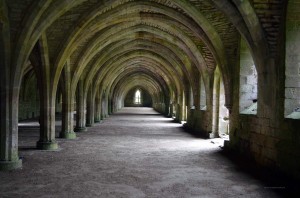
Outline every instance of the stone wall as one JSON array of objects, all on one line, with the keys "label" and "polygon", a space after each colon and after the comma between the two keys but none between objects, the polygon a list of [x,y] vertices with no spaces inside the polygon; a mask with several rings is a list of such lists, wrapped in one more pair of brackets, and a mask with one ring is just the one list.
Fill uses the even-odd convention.
[{"label": "stone wall", "polygon": [[251,52],[246,43],[243,39],[241,39],[240,50],[240,112],[246,114],[256,114],[256,109],[253,111],[247,111],[254,103],[253,101],[257,99],[257,73],[251,53]]},{"label": "stone wall", "polygon": [[[259,106],[265,110],[263,112],[261,109],[259,115],[248,115],[239,113],[236,107],[234,106],[230,121],[230,143],[228,148],[252,159],[257,162],[257,164],[267,167],[269,169],[273,169],[281,171],[288,175],[300,178],[300,132],[299,134],[300,124],[299,120],[287,119],[283,119],[283,115],[277,117],[273,116],[278,112],[281,107],[279,105],[275,108],[266,110],[264,106]],[[291,100],[296,100],[300,98],[295,88],[299,89],[299,65],[300,61],[299,56],[300,47],[299,38],[299,23],[297,19],[300,15],[300,4],[292,0],[288,8],[294,11],[288,11],[286,29],[286,64],[285,105],[286,115],[296,107],[292,107],[298,102]],[[243,50],[241,50],[240,86],[243,86],[248,78],[242,78],[245,71],[242,70],[243,54]],[[234,93],[234,98],[238,98],[238,94]],[[276,67],[281,67],[278,61]],[[237,89],[242,90],[242,87],[239,88],[235,85]],[[282,98],[276,98],[279,102]],[[242,45],[240,49],[244,49]],[[244,102],[241,100],[240,104]],[[271,86],[276,86],[275,84]]]},{"label": "stone wall", "polygon": [[19,120],[29,119],[31,118],[35,118],[39,116],[40,108],[39,93],[37,84],[37,80],[34,74],[30,76],[26,76],[23,81],[22,84],[20,92],[19,101]]},{"label": "stone wall", "polygon": [[192,131],[195,135],[198,135],[205,138],[208,138],[211,131],[211,120],[210,116],[207,116],[208,112],[203,110],[191,109],[188,111],[186,127]]},{"label": "stone wall", "polygon": [[260,118],[255,115],[240,115],[237,120],[232,120],[235,129],[231,131],[230,139],[231,149],[245,157],[249,157],[262,166],[282,172],[291,176],[300,178],[300,144],[299,146],[300,138],[299,131],[296,130],[300,128],[300,123],[296,120],[286,119],[277,124],[278,128],[270,122],[270,119],[266,118]]},{"label": "stone wall", "polygon": [[[300,38],[300,3],[296,3],[296,1],[291,0],[293,1],[289,1],[287,18],[286,29],[286,80],[285,87],[286,85],[285,94],[285,116],[288,116],[294,112],[300,112]],[[296,118],[300,119],[300,115]]]}]

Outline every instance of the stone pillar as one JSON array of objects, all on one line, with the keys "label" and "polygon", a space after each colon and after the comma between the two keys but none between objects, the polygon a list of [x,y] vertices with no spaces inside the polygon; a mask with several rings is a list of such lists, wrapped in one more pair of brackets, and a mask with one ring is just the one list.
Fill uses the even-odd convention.
[{"label": "stone pillar", "polygon": [[178,122],[181,122],[181,118],[182,116],[181,113],[182,115],[181,109],[181,105],[180,104],[176,104],[176,116],[175,120]]},{"label": "stone pillar", "polygon": [[212,128],[212,133],[210,134],[210,138],[218,138],[219,136],[219,117],[220,99],[220,74],[217,72],[214,78],[214,82],[213,97],[213,107]]},{"label": "stone pillar", "polygon": [[76,126],[74,130],[76,132],[82,132],[87,130],[85,126],[85,113],[84,96],[83,85],[83,81],[81,78],[78,82],[77,88],[76,99]]},{"label": "stone pillar", "polygon": [[173,103],[172,101],[169,105],[169,110],[170,108],[169,112],[168,117],[171,117],[172,119],[173,111]]},{"label": "stone pillar", "polygon": [[87,110],[86,123],[86,127],[90,127],[93,126],[94,122],[94,115],[95,101],[93,95],[93,90],[91,86],[88,92],[87,99]]},{"label": "stone pillar", "polygon": [[64,68],[62,73],[63,81],[63,95],[62,114],[62,130],[60,134],[61,139],[62,138],[70,139],[74,139],[76,138],[76,134],[74,133],[73,106],[73,100],[71,92],[71,79],[70,68],[70,64],[69,60],[68,60]]},{"label": "stone pillar", "polygon": [[206,119],[206,127],[205,133],[207,133],[207,137],[210,135],[208,134],[212,132],[212,128],[213,110],[213,98],[214,80],[214,75],[212,74],[205,76],[204,77],[206,92]]},{"label": "stone pillar", "polygon": [[105,100],[104,93],[102,93],[101,97],[100,95],[101,99],[101,120],[105,119]]},{"label": "stone pillar", "polygon": [[168,97],[165,101],[164,115],[169,117],[170,113],[170,101],[169,103],[170,99]]},{"label": "stone pillar", "polygon": [[101,121],[101,100],[99,95],[99,91],[98,91],[95,98],[95,107],[96,105],[95,112],[95,123],[100,123]]},{"label": "stone pillar", "polygon": [[55,93],[53,96],[53,89],[55,89],[51,80],[51,70],[50,66],[48,49],[47,42],[46,34],[43,33],[38,43],[38,50],[40,54],[40,64],[35,67],[37,75],[39,81],[40,91],[40,138],[37,144],[37,149],[48,150],[54,150],[58,148],[58,145],[55,139],[55,108],[56,98]]},{"label": "stone pillar", "polygon": [[[0,23],[0,73],[0,119],[0,170],[10,170],[22,167],[22,160],[19,159],[18,152],[18,112],[17,114],[18,106],[18,98],[11,98],[13,94],[10,92],[15,91],[19,91],[19,89],[10,89],[10,79],[9,77],[11,72],[10,61],[10,39],[9,20],[1,20]],[[8,19],[8,11],[4,1],[0,1],[0,7],[1,17]],[[14,109],[14,105],[16,105]]]},{"label": "stone pillar", "polygon": [[[40,106],[40,139],[37,143],[37,147],[38,149],[47,150],[54,150],[58,148],[57,141],[56,143],[55,136],[55,99],[50,99],[49,97],[45,96],[41,97]],[[47,95],[49,94],[44,94]]]},{"label": "stone pillar", "polygon": [[108,115],[111,115],[112,113],[112,109],[113,103],[112,105],[113,102],[111,97],[108,97]]},{"label": "stone pillar", "polygon": [[9,91],[3,83],[4,80],[5,82],[5,78],[3,74],[1,74],[1,87],[0,92],[1,90],[0,98],[1,112],[0,110],[1,115],[0,132],[0,171],[3,170],[11,170],[16,168],[20,168],[22,165],[22,160],[19,159],[18,152],[18,136],[17,125],[16,127],[12,127],[12,122],[10,122],[12,114],[9,113],[11,108],[12,104],[9,99]]},{"label": "stone pillar", "polygon": [[109,117],[108,112],[108,95],[107,97],[105,92],[102,99],[103,108],[102,109],[103,114],[102,112],[102,117],[105,118]]},{"label": "stone pillar", "polygon": [[[17,114],[10,114],[13,105],[12,101],[14,101],[10,99],[10,92],[8,80],[9,76],[8,73],[7,68],[3,68],[4,72],[1,67],[0,78],[1,83],[0,92],[0,103],[1,107],[0,116],[1,117],[0,122],[0,170],[11,170],[16,168],[20,168],[22,165],[22,160],[19,159],[18,154],[18,128],[17,123],[12,122],[13,116],[17,116]],[[1,66],[5,66],[3,64],[3,56],[0,60],[1,61]],[[1,54],[2,57],[2,51]]]}]

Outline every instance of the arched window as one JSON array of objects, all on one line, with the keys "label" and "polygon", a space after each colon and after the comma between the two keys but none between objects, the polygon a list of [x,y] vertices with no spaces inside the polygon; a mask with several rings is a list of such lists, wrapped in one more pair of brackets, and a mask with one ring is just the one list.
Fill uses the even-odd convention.
[{"label": "arched window", "polygon": [[134,98],[134,104],[141,104],[141,91],[140,90],[136,90]]}]

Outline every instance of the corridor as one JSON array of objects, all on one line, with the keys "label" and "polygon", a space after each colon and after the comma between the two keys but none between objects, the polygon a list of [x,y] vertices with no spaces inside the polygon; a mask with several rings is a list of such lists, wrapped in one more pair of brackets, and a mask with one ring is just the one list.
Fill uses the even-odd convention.
[{"label": "corridor", "polygon": [[[172,119],[164,117],[150,108],[123,108],[122,110],[106,119],[102,123],[91,127],[87,132],[77,133],[76,140],[57,139],[61,148],[56,151],[46,151],[36,150],[32,144],[38,140],[38,130],[27,130],[30,124],[20,123],[19,145],[20,155],[23,159],[23,168],[9,172],[0,172],[0,197],[101,197],[105,198],[114,197],[238,197],[278,197],[271,188],[243,172],[221,153],[221,139],[210,139],[206,140],[193,137],[184,131],[181,124],[175,123]],[[39,124],[31,122],[32,129]]]}]

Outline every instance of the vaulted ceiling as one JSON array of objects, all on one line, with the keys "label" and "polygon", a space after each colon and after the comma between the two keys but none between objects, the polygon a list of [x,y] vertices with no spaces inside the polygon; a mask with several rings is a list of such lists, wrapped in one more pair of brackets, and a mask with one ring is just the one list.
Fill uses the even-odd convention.
[{"label": "vaulted ceiling", "polygon": [[[236,64],[240,38],[243,37],[254,50],[256,43],[260,41],[260,29],[248,29],[257,26],[258,19],[254,9],[260,10],[259,2],[246,1],[242,3],[236,0],[147,0],[62,0],[58,1],[44,0],[39,1],[31,0],[14,0],[6,2],[10,13],[11,38],[16,42],[18,53],[25,53],[23,59],[17,60],[25,72],[26,61],[33,49],[36,42],[42,37],[46,42],[53,85],[57,84],[63,69],[67,64],[71,71],[72,89],[76,89],[77,84],[80,79],[84,79],[85,90],[91,86],[114,92],[114,89],[122,87],[127,90],[138,85],[142,85],[151,93],[162,91],[168,94],[181,94],[185,90],[191,90],[196,94],[200,77],[203,77],[205,83],[210,80],[206,77],[213,74],[218,65],[220,69],[224,80],[226,92],[231,89],[231,75]],[[21,45],[20,39],[27,45]]]}]

